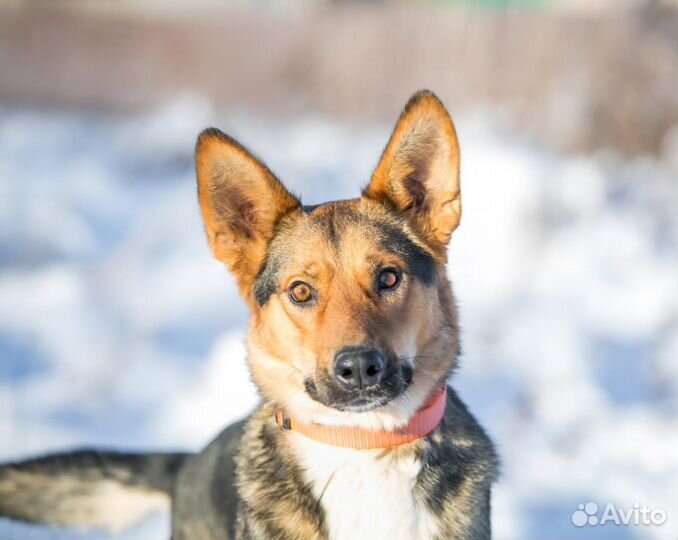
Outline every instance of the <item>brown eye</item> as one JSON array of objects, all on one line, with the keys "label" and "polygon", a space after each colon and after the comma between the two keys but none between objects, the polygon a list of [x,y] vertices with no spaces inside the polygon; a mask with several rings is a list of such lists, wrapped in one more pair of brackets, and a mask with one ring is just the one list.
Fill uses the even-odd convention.
[{"label": "brown eye", "polygon": [[378,281],[378,287],[380,290],[391,289],[395,287],[399,282],[399,276],[395,270],[388,269],[383,271],[379,274]]},{"label": "brown eye", "polygon": [[292,284],[289,290],[289,295],[291,300],[296,303],[305,303],[309,301],[312,297],[312,292],[311,287],[307,284],[303,282],[296,282]]}]

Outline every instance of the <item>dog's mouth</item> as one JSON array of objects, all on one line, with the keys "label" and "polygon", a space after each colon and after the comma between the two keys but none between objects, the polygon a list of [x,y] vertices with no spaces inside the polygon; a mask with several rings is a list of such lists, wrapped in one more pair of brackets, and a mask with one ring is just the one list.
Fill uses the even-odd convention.
[{"label": "dog's mouth", "polygon": [[371,411],[385,406],[406,392],[413,379],[413,369],[408,363],[394,362],[389,372],[378,385],[360,389],[347,389],[340,386],[330,377],[322,372],[315,377],[310,377],[304,380],[304,387],[310,398],[328,407],[343,412],[350,412],[359,413]]},{"label": "dog's mouth", "polygon": [[367,412],[385,406],[396,397],[384,396],[358,396],[342,400],[324,400],[320,398],[317,391],[311,385],[307,390],[311,398],[322,403],[327,406],[343,412]]}]

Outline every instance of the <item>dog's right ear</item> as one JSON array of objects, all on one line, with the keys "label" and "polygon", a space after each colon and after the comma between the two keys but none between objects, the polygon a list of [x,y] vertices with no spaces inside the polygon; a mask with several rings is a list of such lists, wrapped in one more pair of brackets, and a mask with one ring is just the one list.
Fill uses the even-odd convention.
[{"label": "dog's right ear", "polygon": [[290,193],[268,168],[237,142],[217,129],[210,128],[203,131],[198,137],[195,156],[199,199],[208,242],[216,259],[225,263],[236,278],[242,294],[249,302],[253,282],[264,259],[268,242],[282,217],[300,207],[300,201]]},{"label": "dog's right ear", "polygon": [[364,197],[384,202],[403,214],[436,252],[443,255],[452,233],[459,223],[461,212],[461,199],[459,179],[459,147],[454,125],[445,107],[432,92],[424,90],[413,94],[403,111],[368,185],[363,192]]}]

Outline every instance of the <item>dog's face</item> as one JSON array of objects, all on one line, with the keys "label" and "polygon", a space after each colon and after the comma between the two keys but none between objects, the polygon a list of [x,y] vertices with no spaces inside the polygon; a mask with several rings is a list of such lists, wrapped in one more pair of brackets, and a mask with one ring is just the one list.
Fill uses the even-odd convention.
[{"label": "dog's face", "polygon": [[429,92],[420,92],[411,99],[402,114],[370,182],[360,198],[304,208],[262,164],[231,138],[214,129],[203,132],[197,142],[196,161],[200,202],[210,245],[215,256],[229,266],[252,313],[248,342],[248,359],[254,380],[265,398],[301,420],[384,427],[402,425],[445,380],[453,365],[458,346],[456,318],[450,287],[445,274],[446,245],[460,218],[459,153],[454,127],[442,104]]}]

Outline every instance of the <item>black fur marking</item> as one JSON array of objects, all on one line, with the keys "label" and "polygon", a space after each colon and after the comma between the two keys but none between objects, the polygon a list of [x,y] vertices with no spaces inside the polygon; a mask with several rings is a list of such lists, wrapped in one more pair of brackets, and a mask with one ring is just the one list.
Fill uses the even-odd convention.
[{"label": "black fur marking", "polygon": [[302,206],[302,210],[304,214],[309,214],[313,212],[314,210],[328,203],[319,203],[321,204],[311,205],[306,205]]},{"label": "black fur marking", "polygon": [[234,486],[235,478],[234,455],[238,450],[245,423],[241,421],[228,427],[200,453],[190,457],[180,471],[174,486],[172,509],[172,539],[186,538],[191,539],[233,538],[236,524],[239,500]]},{"label": "black fur marking", "polygon": [[320,218],[315,219],[314,222],[321,227],[325,232],[328,240],[333,247],[338,247],[340,242],[340,234],[337,227],[338,218],[337,207],[332,207],[331,210]]},{"label": "black fur marking", "polygon": [[[432,256],[410,238],[404,229],[400,228],[397,224],[389,221],[366,221],[377,228],[378,239],[376,239],[384,250],[393,252],[404,260],[410,275],[424,284],[429,286],[436,283],[435,261]],[[324,228],[328,238],[333,245],[338,245],[340,241],[341,231],[347,224],[360,222],[367,219],[361,214],[356,212],[351,208],[338,205],[334,205],[331,212],[318,216],[316,223]],[[323,206],[332,203],[324,203],[317,206]]]},{"label": "black fur marking", "polygon": [[436,281],[435,262],[432,256],[419,246],[402,230],[390,224],[384,223],[379,223],[380,239],[381,244],[384,249],[395,253],[401,257],[406,263],[408,272],[411,276],[428,286],[434,285]]},{"label": "black fur marking", "polygon": [[[468,483],[479,487],[472,490],[480,499],[497,476],[498,460],[492,443],[483,430],[454,391],[448,387],[447,409],[441,428],[442,440],[437,444],[430,445],[421,457],[428,463],[428,467],[424,469],[417,482],[426,503],[433,513],[443,516],[453,506],[456,498],[465,498],[463,491],[470,486],[463,486]],[[477,512],[483,500],[466,501],[466,505],[474,502],[478,503]]]},{"label": "black fur marking", "polygon": [[313,205],[303,205],[302,208],[302,212],[305,214],[309,214],[313,213],[316,209],[330,205],[343,202],[342,200],[338,200],[334,201],[328,201],[320,203]]},{"label": "black fur marking", "polygon": [[254,281],[253,287],[254,297],[260,307],[263,307],[277,290],[279,279],[280,263],[277,259],[272,259],[267,257],[264,262]]},{"label": "black fur marking", "polygon": [[[369,221],[376,229],[376,240],[384,250],[393,252],[404,260],[408,274],[413,278],[428,286],[434,285],[436,281],[435,261],[432,256],[410,238],[404,229],[400,228],[397,224],[386,221]],[[253,286],[254,297],[260,307],[265,305],[278,288],[280,272],[284,259],[283,255],[269,252],[256,277]],[[332,245],[338,246],[341,240],[341,231],[352,222],[359,222],[365,218],[349,209],[345,209],[340,206],[334,206],[331,211],[312,218],[315,224],[323,230]]]}]

